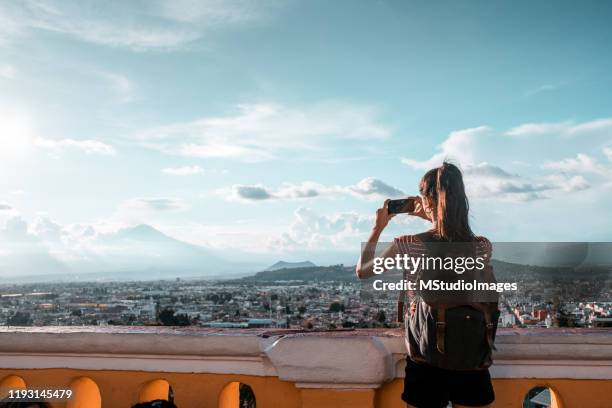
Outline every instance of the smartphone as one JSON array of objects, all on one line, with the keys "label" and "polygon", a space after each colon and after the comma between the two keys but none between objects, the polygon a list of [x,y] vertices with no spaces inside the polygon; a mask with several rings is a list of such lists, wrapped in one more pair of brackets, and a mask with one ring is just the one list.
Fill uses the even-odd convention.
[{"label": "smartphone", "polygon": [[391,200],[388,203],[388,214],[410,213],[414,212],[416,204],[416,199],[413,197],[403,199]]}]

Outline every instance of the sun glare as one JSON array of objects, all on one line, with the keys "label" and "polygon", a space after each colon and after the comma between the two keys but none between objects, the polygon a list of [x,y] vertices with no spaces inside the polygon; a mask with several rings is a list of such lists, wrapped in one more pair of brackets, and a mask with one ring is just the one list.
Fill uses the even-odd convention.
[{"label": "sun glare", "polygon": [[4,160],[16,160],[21,159],[26,156],[32,147],[33,132],[30,119],[27,115],[12,113],[4,113],[0,115],[0,157]]}]

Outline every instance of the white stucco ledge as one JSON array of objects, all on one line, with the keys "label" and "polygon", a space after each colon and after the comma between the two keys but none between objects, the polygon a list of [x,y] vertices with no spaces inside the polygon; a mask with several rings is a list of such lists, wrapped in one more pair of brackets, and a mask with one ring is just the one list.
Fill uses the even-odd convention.
[{"label": "white stucco ledge", "polygon": [[331,384],[342,384],[349,385],[353,388],[368,387],[375,388],[395,377],[395,366],[392,353],[378,337],[372,336],[353,336],[331,337],[319,335],[312,336],[304,335],[294,335],[279,338],[264,351],[276,369],[281,380],[296,382],[299,387],[319,387]]},{"label": "white stucco ledge", "polygon": [[[375,388],[397,377],[403,377],[405,362],[405,349],[402,329],[369,329],[322,331],[269,330],[265,329],[224,329],[110,326],[106,327],[50,327],[28,328],[0,327],[0,369],[28,369],[67,368],[89,370],[125,370],[159,372],[180,372],[272,376],[295,383],[297,387],[314,388],[329,387],[346,389]],[[497,350],[491,371],[493,378],[535,378],[612,379],[612,329],[499,329],[496,343]]]}]

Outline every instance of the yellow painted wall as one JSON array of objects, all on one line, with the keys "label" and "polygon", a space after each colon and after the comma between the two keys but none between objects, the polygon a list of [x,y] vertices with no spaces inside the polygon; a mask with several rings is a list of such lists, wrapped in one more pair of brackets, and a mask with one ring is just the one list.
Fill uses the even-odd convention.
[{"label": "yellow painted wall", "polygon": [[[129,407],[138,401],[143,386],[152,381],[163,377],[174,389],[176,405],[180,408],[219,408],[219,397],[223,398],[223,390],[229,383],[240,382],[250,385],[255,394],[258,408],[405,408],[400,399],[404,380],[398,379],[384,385],[375,392],[370,390],[348,391],[328,389],[298,389],[294,384],[282,381],[275,377],[267,377],[213,374],[159,373],[128,371],[98,371],[59,369],[33,369],[31,370],[0,370],[0,381],[10,375],[16,375],[24,379],[27,385],[34,388],[53,387],[58,388],[65,387],[75,379],[85,377],[91,379],[99,388],[102,401],[102,408],[116,408]],[[547,386],[557,392],[561,400],[561,408],[610,408],[612,381],[607,380],[523,379],[498,379],[493,381],[497,398],[494,408],[519,408],[525,395],[531,388],[538,386]],[[95,404],[90,405],[79,405],[79,408],[96,408]],[[54,408],[65,408],[64,404],[54,404]]]},{"label": "yellow painted wall", "polygon": [[375,393],[374,390],[354,390],[350,391],[346,390],[324,389],[301,389],[302,401],[301,408],[320,408],[324,407],[351,408],[372,408],[373,406]]},{"label": "yellow painted wall", "polygon": [[499,379],[494,381],[496,395],[501,402],[494,407],[506,408],[515,407],[522,402],[522,397],[531,389],[538,386],[550,387],[558,398],[559,408],[580,408],[584,407],[593,408],[608,408],[612,406],[612,380],[582,380],[560,379],[547,379],[543,380],[533,379]]},{"label": "yellow painted wall", "polygon": [[[255,394],[258,408],[273,407],[300,407],[300,392],[292,383],[280,381],[277,377],[267,377],[232,375],[209,374],[173,373],[159,373],[132,371],[98,371],[63,369],[33,369],[31,370],[0,370],[0,379],[11,374],[21,376],[29,387],[36,388],[50,387],[57,388],[64,388],[69,385],[72,379],[84,376],[90,378],[96,383],[100,390],[102,401],[102,408],[128,408],[139,400],[140,390],[146,383],[162,377],[172,385],[175,397],[175,402],[179,408],[217,408],[218,398],[225,386],[232,382],[241,382],[250,386]],[[64,404],[54,404],[52,408],[64,408]]]}]

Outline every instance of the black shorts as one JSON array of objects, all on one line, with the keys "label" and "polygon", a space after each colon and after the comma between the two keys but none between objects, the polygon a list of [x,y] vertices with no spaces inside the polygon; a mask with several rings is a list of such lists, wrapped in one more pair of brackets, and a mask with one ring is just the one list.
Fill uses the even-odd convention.
[{"label": "black shorts", "polygon": [[489,369],[469,371],[462,371],[446,370],[431,366],[416,363],[408,358],[405,372],[404,389],[401,397],[405,402],[418,408],[446,408],[449,402],[470,407],[484,406],[493,402],[495,398],[490,376]]}]

